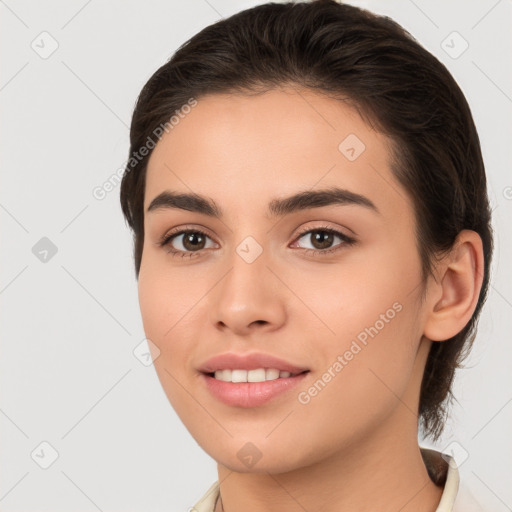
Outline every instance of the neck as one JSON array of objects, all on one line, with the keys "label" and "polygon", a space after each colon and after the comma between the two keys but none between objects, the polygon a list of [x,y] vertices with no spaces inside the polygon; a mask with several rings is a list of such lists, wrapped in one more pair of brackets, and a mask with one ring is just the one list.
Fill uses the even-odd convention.
[{"label": "neck", "polygon": [[[216,512],[235,512],[241,510],[250,510],[254,512],[317,512],[368,512],[376,510],[383,512],[435,512],[444,489],[431,480],[417,441],[417,429],[415,435],[406,435],[403,427],[392,425],[379,431],[379,435],[362,443],[355,443],[312,465],[284,473],[274,474],[267,471],[263,473],[237,473],[220,464],[218,468],[221,498],[217,504]],[[388,436],[393,431],[393,437]]]}]

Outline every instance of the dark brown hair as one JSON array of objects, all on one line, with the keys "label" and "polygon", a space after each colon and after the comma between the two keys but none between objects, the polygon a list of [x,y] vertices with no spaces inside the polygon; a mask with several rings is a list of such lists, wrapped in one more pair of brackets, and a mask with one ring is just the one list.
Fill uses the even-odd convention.
[{"label": "dark brown hair", "polygon": [[425,49],[401,26],[389,18],[331,0],[317,0],[309,2],[269,3],[250,8],[206,27],[181,46],[170,59],[153,74],[140,93],[133,114],[130,136],[130,162],[123,176],[120,196],[123,213],[134,234],[135,273],[138,279],[144,240],[144,201],[146,168],[151,151],[144,157],[132,158],[142,146],[147,146],[158,126],[162,126],[193,97],[197,100],[206,94],[225,93],[257,93],[287,85],[304,87],[350,103],[368,123],[391,138],[392,171],[414,202],[417,230],[417,242],[425,280],[432,271],[436,256],[451,248],[459,232],[464,229],[475,230],[482,238],[485,261],[483,284],[474,314],[463,330],[451,339],[433,343],[428,357],[421,387],[418,415],[425,435],[437,440],[443,431],[449,403],[453,397],[451,389],[455,371],[468,354],[476,333],[476,322],[487,293],[493,242],[485,172],[479,139],[468,103],[457,83],[442,63]]}]

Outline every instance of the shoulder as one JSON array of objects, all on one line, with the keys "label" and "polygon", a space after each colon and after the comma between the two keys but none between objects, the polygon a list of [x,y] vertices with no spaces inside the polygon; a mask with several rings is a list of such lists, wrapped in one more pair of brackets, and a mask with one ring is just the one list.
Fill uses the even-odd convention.
[{"label": "shoulder", "polygon": [[214,512],[216,502],[219,496],[219,482],[217,481],[212,484],[200,499],[194,506],[194,507],[188,510],[191,512]]}]

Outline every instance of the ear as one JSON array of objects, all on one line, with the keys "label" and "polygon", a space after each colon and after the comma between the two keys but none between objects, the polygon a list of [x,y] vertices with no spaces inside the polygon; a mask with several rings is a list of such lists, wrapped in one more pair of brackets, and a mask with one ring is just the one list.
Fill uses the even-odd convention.
[{"label": "ear", "polygon": [[483,281],[484,265],[484,259],[482,242],[480,237],[476,232],[469,230],[463,230],[459,234],[450,252],[441,259],[436,268],[436,282],[431,283],[428,295],[428,308],[424,334],[429,339],[433,341],[444,341],[458,334],[467,324],[471,318],[476,307]]}]

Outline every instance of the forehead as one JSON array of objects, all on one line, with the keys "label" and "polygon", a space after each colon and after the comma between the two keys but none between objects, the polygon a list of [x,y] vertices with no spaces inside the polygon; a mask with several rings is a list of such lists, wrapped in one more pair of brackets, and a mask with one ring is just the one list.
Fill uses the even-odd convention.
[{"label": "forehead", "polygon": [[158,142],[148,162],[144,206],[145,212],[154,197],[166,189],[209,196],[225,206],[222,210],[235,215],[240,208],[262,209],[270,198],[290,195],[300,190],[337,186],[368,197],[380,208],[391,209],[396,214],[404,214],[398,210],[411,207],[404,191],[391,173],[390,140],[367,125],[353,108],[344,102],[327,97],[309,90],[289,88],[272,90],[259,95],[223,94],[210,95],[200,99]]}]

